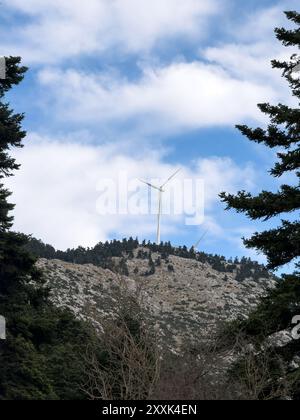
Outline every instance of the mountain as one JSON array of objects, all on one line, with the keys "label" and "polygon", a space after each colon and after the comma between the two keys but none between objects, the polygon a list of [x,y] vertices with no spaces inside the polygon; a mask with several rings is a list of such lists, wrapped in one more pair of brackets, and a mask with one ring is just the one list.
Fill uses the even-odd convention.
[{"label": "mountain", "polygon": [[[99,329],[103,320],[114,316],[121,295],[126,292],[139,297],[148,318],[159,333],[163,344],[173,350],[180,350],[181,347],[211,336],[220,323],[240,317],[245,317],[257,304],[260,298],[266,295],[268,290],[275,287],[277,280],[262,266],[248,259],[228,261],[223,257],[209,255],[184,248],[174,248],[169,244],[156,245],[152,244],[140,244],[132,240],[100,244],[92,249],[81,248],[64,252],[53,250],[51,257],[38,259],[37,265],[43,272],[48,284],[51,288],[51,298],[57,306],[68,306],[79,318],[91,320]],[[37,249],[40,244],[40,255],[44,256],[45,247],[50,247],[34,240],[30,245],[37,255]],[[77,264],[78,260],[86,263]]]}]

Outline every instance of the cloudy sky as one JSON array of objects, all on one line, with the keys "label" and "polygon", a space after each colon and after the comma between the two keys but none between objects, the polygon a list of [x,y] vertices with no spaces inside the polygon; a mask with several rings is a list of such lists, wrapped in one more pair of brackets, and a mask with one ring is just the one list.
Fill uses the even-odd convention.
[{"label": "cloudy sky", "polygon": [[[287,25],[283,10],[296,10],[298,1],[250,0],[245,2],[231,0],[86,0],[2,0],[0,7],[0,55],[20,55],[30,69],[24,82],[10,94],[9,99],[15,109],[26,114],[24,125],[28,133],[26,147],[14,153],[23,167],[10,183],[15,204],[15,229],[29,233],[60,248],[82,245],[89,246],[103,240],[133,235],[151,240],[155,239],[155,215],[101,214],[98,207],[102,181],[107,178],[117,181],[120,177],[154,179],[165,179],[178,168],[182,169],[177,180],[203,179],[205,187],[205,218],[200,226],[186,226],[185,215],[163,216],[162,239],[178,244],[193,245],[207,229],[209,231],[200,246],[206,251],[230,256],[257,255],[244,249],[240,238],[265,227],[233,212],[225,212],[217,196],[220,191],[234,192],[244,188],[257,193],[262,187],[274,190],[279,185],[266,174],[276,157],[269,149],[252,144],[233,127],[240,122],[255,126],[267,124],[265,118],[258,110],[256,104],[263,102],[292,102],[286,83],[278,71],[271,69],[270,59],[292,55],[274,39],[273,27]],[[142,186],[140,194],[148,194]]]}]

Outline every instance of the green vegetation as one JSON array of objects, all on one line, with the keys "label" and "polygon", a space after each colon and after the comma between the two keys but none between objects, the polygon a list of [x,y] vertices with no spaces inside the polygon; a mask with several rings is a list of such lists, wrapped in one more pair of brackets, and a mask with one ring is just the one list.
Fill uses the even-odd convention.
[{"label": "green vegetation", "polygon": [[[299,177],[300,157],[299,142],[300,128],[299,124],[300,118],[300,109],[292,108],[282,104],[275,106],[266,103],[258,105],[261,111],[269,117],[271,122],[266,130],[259,128],[253,129],[246,126],[236,126],[251,141],[265,145],[272,149],[280,149],[277,154],[278,161],[270,172],[273,177],[279,178],[284,175],[294,173],[296,186],[283,184],[276,193],[263,191],[257,196],[253,196],[249,193],[242,191],[235,196],[230,194],[222,193],[221,198],[227,205],[228,209],[234,208],[236,211],[244,213],[252,220],[260,219],[268,220],[284,214],[286,219],[281,221],[281,225],[277,228],[254,234],[250,239],[244,240],[246,246],[263,252],[268,258],[269,268],[274,269],[299,259],[300,251],[300,220],[292,220],[300,207],[300,196]],[[276,29],[277,38],[287,46],[293,46],[298,50],[300,46],[300,14],[295,12],[286,12],[287,17],[299,27],[295,30]],[[293,68],[296,64],[294,55],[289,62],[273,61],[273,67],[281,69],[291,88],[293,96],[300,100],[300,78],[293,76]]]},{"label": "green vegetation", "polygon": [[[265,266],[253,261],[249,258],[243,257],[241,259],[235,258],[234,264],[231,259],[228,262],[224,256],[212,255],[201,252],[195,252],[193,248],[189,250],[186,246],[180,247],[173,247],[170,242],[162,243],[159,245],[150,242],[146,243],[145,241],[140,244],[138,240],[131,238],[120,241],[114,240],[110,242],[98,243],[94,248],[87,248],[79,247],[75,249],[69,249],[65,251],[56,250],[50,245],[45,244],[40,240],[31,237],[25,248],[36,257],[50,259],[58,259],[77,264],[92,264],[113,270],[124,275],[128,275],[128,270],[126,264],[127,259],[131,259],[133,251],[136,251],[136,259],[148,260],[149,269],[146,274],[150,275],[155,273],[155,267],[160,266],[163,260],[169,265],[169,257],[170,255],[193,260],[211,265],[214,270],[223,273],[232,273],[237,269],[237,280],[242,281],[249,279],[256,280],[264,278],[268,279],[272,276]],[[112,257],[118,257],[122,259],[120,265],[116,267]],[[152,259],[152,253],[157,253],[160,255],[154,262]]]},{"label": "green vegetation", "polygon": [[[258,105],[263,113],[269,116],[271,122],[266,130],[260,128],[252,129],[246,126],[238,126],[241,132],[252,141],[264,144],[271,149],[275,148],[279,149],[277,155],[278,161],[270,172],[272,176],[279,178],[285,174],[294,175],[295,184],[291,185],[284,184],[277,192],[262,191],[257,197],[243,191],[239,192],[236,196],[224,193],[220,196],[230,210],[232,208],[254,220],[259,219],[268,220],[279,216],[283,219],[281,225],[277,228],[254,234],[252,238],[245,240],[246,246],[261,251],[267,256],[269,268],[276,269],[288,263],[294,262],[296,271],[290,275],[284,275],[275,290],[271,291],[247,320],[234,322],[226,327],[227,337],[234,341],[238,335],[242,333],[247,341],[256,344],[258,351],[256,360],[258,367],[261,362],[260,354],[266,355],[261,346],[270,335],[285,330],[291,330],[293,317],[300,314],[300,275],[299,271],[300,241],[300,224],[299,220],[300,196],[300,158],[299,142],[300,138],[300,108],[292,108],[282,104],[275,106],[268,104]],[[278,388],[283,379],[291,385],[290,395],[295,399],[300,399],[300,369],[298,361],[300,348],[300,340],[293,339],[287,344],[270,349],[268,353],[268,362],[271,369],[269,388],[262,389],[258,397],[265,397],[272,384],[272,389]],[[277,38],[286,46],[293,46],[298,52],[300,45],[300,14],[296,12],[287,12],[286,17],[298,27],[293,30],[287,30],[283,28],[276,29]],[[289,83],[294,97],[300,100],[300,78],[294,77],[293,68],[297,63],[295,54],[289,62],[273,61],[273,68],[283,69],[283,75]],[[244,372],[241,366],[245,366],[243,358],[235,367],[235,373],[243,377]],[[278,372],[278,357],[285,368],[285,376]]]},{"label": "green vegetation", "polygon": [[[63,399],[81,399],[86,397],[81,388],[81,383],[85,368],[81,358],[86,344],[95,340],[92,333],[86,325],[76,320],[70,312],[56,309],[49,301],[49,290],[45,287],[41,274],[35,267],[35,258],[25,250],[28,239],[25,235],[18,234],[10,231],[13,219],[10,213],[14,206],[7,201],[10,194],[1,182],[0,187],[0,314],[6,318],[7,326],[7,340],[0,340],[0,400]],[[13,113],[8,104],[3,102],[5,93],[12,87],[21,82],[26,71],[20,64],[20,58],[9,57],[7,61],[7,78],[0,81],[0,181],[11,175],[18,167],[14,159],[9,156],[9,150],[13,147],[22,147],[22,141],[25,137],[25,132],[21,130],[23,115]]]}]

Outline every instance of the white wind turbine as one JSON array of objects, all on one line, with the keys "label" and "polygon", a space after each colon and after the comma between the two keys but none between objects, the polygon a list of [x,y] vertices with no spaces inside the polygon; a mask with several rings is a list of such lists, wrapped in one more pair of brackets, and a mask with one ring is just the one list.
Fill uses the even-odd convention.
[{"label": "white wind turbine", "polygon": [[181,169],[178,169],[175,173],[168,178],[161,186],[155,186],[143,180],[139,180],[142,182],[152,188],[156,190],[158,190],[158,205],[157,224],[157,244],[159,245],[161,241],[160,238],[161,238],[160,229],[162,210],[162,194],[165,192],[163,188],[176,176]]},{"label": "white wind turbine", "polygon": [[193,248],[196,252],[200,243],[204,238],[207,234],[208,232],[208,230],[206,230],[198,241],[194,244],[192,248]]}]

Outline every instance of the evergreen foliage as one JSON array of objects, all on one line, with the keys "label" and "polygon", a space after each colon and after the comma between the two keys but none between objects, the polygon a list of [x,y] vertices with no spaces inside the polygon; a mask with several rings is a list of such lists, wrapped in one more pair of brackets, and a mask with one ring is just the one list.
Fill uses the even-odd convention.
[{"label": "evergreen foliage", "polygon": [[[288,263],[295,263],[295,274],[284,275],[277,285],[251,314],[247,320],[236,321],[228,325],[227,334],[233,339],[242,332],[251,343],[262,344],[272,334],[285,330],[291,330],[293,317],[300,314],[300,274],[298,270],[299,266],[300,246],[300,223],[299,219],[300,193],[300,109],[291,107],[281,104],[275,106],[268,104],[259,104],[260,110],[270,118],[270,123],[267,129],[258,128],[254,129],[244,126],[238,126],[239,130],[251,141],[265,145],[271,149],[278,148],[278,161],[269,173],[274,177],[279,178],[286,174],[294,175],[295,182],[291,185],[283,184],[277,192],[263,191],[256,196],[241,190],[237,195],[222,193],[221,198],[227,205],[227,209],[233,209],[245,214],[252,220],[262,219],[264,221],[281,216],[281,224],[277,228],[254,234],[253,237],[244,241],[246,246],[262,252],[267,256],[269,268],[276,269]],[[285,378],[292,386],[291,396],[295,399],[300,399],[300,368],[295,362],[300,356],[300,339],[293,339],[286,345],[281,345],[269,351],[284,359],[288,372]],[[300,77],[293,73],[294,66],[299,64],[300,57],[294,54],[289,61],[282,62],[275,60],[271,63],[274,68],[283,70],[283,75],[289,83],[293,95],[299,104],[300,94]],[[286,46],[292,46],[298,51],[300,47],[300,14],[295,11],[286,12],[287,18],[296,24],[296,29],[288,30],[280,27],[275,30],[278,39]],[[277,386],[279,379],[274,368],[273,381],[277,381]],[[244,264],[242,268],[250,273],[251,268]],[[258,359],[261,353],[257,350]]]},{"label": "evergreen foliage", "polygon": [[[21,128],[23,115],[14,113],[4,101],[4,95],[11,88],[21,82],[26,71],[20,64],[20,58],[12,57],[6,59],[7,69],[7,78],[0,81],[0,240],[0,314],[5,317],[7,325],[7,335],[6,340],[0,340],[0,400],[65,399],[81,399],[85,397],[81,389],[81,383],[85,368],[81,357],[87,342],[94,340],[93,336],[88,327],[76,320],[70,312],[53,307],[49,300],[49,290],[45,287],[41,274],[35,267],[36,258],[25,250],[29,239],[24,235],[15,233],[10,230],[12,226],[13,218],[10,213],[14,206],[7,201],[10,195],[3,185],[2,180],[7,177],[11,176],[13,171],[20,168],[14,159],[10,157],[9,152],[12,147],[22,147],[22,141],[26,134]],[[51,250],[46,247],[47,255],[51,255]]]},{"label": "evergreen foliage", "polygon": [[[140,245],[137,239],[128,238],[121,241],[114,240],[110,242],[99,243],[93,248],[87,248],[79,247],[76,249],[69,249],[66,251],[57,251],[50,245],[46,245],[41,241],[31,237],[26,246],[26,250],[33,254],[35,257],[51,259],[59,259],[68,262],[79,264],[93,264],[120,273],[120,265],[122,274],[128,275],[125,266],[126,259],[131,259],[134,251],[137,259],[148,260],[150,271],[153,275],[156,267],[160,266],[163,259],[169,265],[168,257],[171,255],[183,258],[196,260],[202,263],[208,263],[215,270],[222,273],[234,273],[237,269],[237,277],[238,281],[243,281],[250,278],[256,281],[262,278],[270,278],[270,273],[264,266],[248,258],[242,257],[241,259],[235,258],[234,263],[230,262],[223,256],[207,254],[203,252],[195,252],[193,248],[189,250],[185,247],[173,247],[169,242],[159,244],[142,242]],[[112,259],[114,257],[118,257],[124,260],[117,268]],[[150,253],[159,253],[158,257],[154,262]]]},{"label": "evergreen foliage", "polygon": [[[270,125],[265,129],[259,128],[253,129],[244,125],[236,127],[251,141],[262,144],[272,149],[280,149],[277,153],[278,161],[270,172],[273,177],[279,178],[285,174],[295,174],[295,185],[289,185],[283,184],[277,192],[263,191],[256,196],[241,190],[237,195],[222,193],[221,198],[227,205],[227,209],[234,209],[239,212],[245,213],[248,217],[254,220],[259,219],[266,220],[285,215],[285,219],[281,220],[281,225],[274,229],[254,234],[252,238],[244,240],[246,246],[263,252],[268,258],[269,268],[277,268],[285,264],[299,259],[300,251],[300,223],[298,219],[300,204],[300,185],[299,181],[300,175],[300,109],[280,104],[276,106],[266,103],[258,105],[259,109],[270,118]],[[292,46],[299,49],[300,45],[300,23],[299,12],[286,12],[287,18],[297,24],[297,30],[287,30],[283,28],[275,29],[277,37],[285,46]],[[300,59],[295,54],[289,62],[272,61],[273,68],[281,69],[291,88],[293,96],[300,100],[300,78],[293,75],[293,69]]]}]

